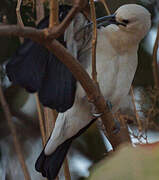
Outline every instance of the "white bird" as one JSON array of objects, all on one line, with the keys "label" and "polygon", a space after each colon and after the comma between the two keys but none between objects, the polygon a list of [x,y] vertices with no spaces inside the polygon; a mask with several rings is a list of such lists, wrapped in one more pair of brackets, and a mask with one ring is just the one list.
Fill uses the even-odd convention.
[{"label": "white bird", "polygon": [[[105,27],[102,27],[96,31],[98,36],[97,43],[97,47],[96,52],[98,80],[101,91],[106,100],[110,101],[113,107],[112,112],[117,111],[123,98],[127,96],[129,92],[135,73],[137,66],[137,52],[140,41],[142,40],[149,30],[151,25],[151,17],[149,12],[142,6],[134,4],[127,4],[129,5],[124,5],[117,9],[114,15],[111,16],[111,24]],[[46,177],[50,180],[54,179],[57,175],[73,139],[80,135],[84,131],[94,122],[94,118],[92,121],[92,106],[87,100],[85,91],[77,81],[77,86],[74,103],[72,107],[63,113],[59,113],[55,125],[55,127],[44,149],[40,155],[36,163],[36,170],[42,173],[42,175]],[[65,38],[68,50],[80,61],[87,72],[91,75],[91,43],[89,34],[87,34],[87,30],[81,31],[86,40],[81,39],[81,34],[74,35],[70,36],[70,31],[73,32],[74,27],[73,23],[77,23],[80,18],[84,20],[81,21],[82,26],[86,25],[86,20],[82,14],[78,14],[65,33]]]}]

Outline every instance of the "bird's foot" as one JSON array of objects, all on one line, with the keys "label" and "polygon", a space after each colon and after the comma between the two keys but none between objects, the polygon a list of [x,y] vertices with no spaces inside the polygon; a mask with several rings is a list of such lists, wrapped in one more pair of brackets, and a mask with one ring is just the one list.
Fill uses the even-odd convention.
[{"label": "bird's foot", "polygon": [[96,119],[101,117],[103,114],[104,113],[92,113],[92,119]]},{"label": "bird's foot", "polygon": [[113,134],[117,134],[120,130],[120,123],[115,117],[115,115],[112,110],[113,106],[111,102],[108,100],[106,102],[108,106],[110,112],[111,112],[113,116],[114,124],[115,124],[113,128]]},{"label": "bird's foot", "polygon": [[[115,115],[112,110],[113,107],[111,102],[108,100],[106,102],[108,106],[110,112],[112,113],[114,122],[114,126],[112,130],[114,134],[117,134],[120,130],[120,123],[115,117]],[[96,111],[98,110],[94,107],[96,106],[93,106],[92,111],[92,118],[90,119],[95,120],[99,118],[104,114]]]},{"label": "bird's foot", "polygon": [[91,113],[92,119],[91,117],[92,120],[100,118],[103,114],[104,113],[98,112],[98,111],[94,105],[94,104],[91,103],[92,107],[91,109]]}]

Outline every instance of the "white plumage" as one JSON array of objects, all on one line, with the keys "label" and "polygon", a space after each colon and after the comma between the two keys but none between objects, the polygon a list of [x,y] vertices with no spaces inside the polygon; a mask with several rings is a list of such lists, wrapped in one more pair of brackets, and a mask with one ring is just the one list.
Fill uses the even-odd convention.
[{"label": "white plumage", "polygon": [[[139,43],[147,33],[151,25],[150,14],[144,7],[138,5],[132,4],[128,4],[120,7],[116,12],[116,22],[124,23],[123,19],[129,21],[125,26],[112,24],[106,27],[98,28],[98,34],[97,47],[96,51],[98,80],[101,90],[106,100],[110,100],[113,105],[113,111],[115,111],[120,107],[120,103],[122,99],[128,95],[131,85],[137,66],[137,52]],[[76,134],[91,121],[92,117],[91,112],[91,105],[88,101],[85,93],[83,89],[79,83],[77,83],[77,88],[75,100],[73,107],[64,113],[59,113],[54,129],[50,138],[45,148],[45,154],[48,155],[52,154],[58,146]],[[91,46],[91,40],[87,45],[81,52],[78,56],[73,49],[75,50],[75,46],[78,43],[71,39],[71,41],[68,40],[69,51],[74,55],[79,58],[86,68],[87,72],[91,75],[91,48],[87,48]],[[76,47],[77,52],[81,46]],[[69,31],[69,28],[73,27],[71,24],[67,31]],[[81,24],[84,25],[85,21]],[[74,44],[71,45],[72,41]],[[70,38],[66,38],[66,40]],[[85,19],[84,17],[81,18]]]}]

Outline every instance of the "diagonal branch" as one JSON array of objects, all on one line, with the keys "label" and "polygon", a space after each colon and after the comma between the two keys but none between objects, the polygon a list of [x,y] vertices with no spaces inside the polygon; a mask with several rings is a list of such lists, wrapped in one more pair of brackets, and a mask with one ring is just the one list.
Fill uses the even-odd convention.
[{"label": "diagonal branch", "polygon": [[25,163],[25,161],[22,151],[17,135],[15,127],[12,121],[12,116],[10,110],[3,93],[2,87],[0,84],[0,102],[2,106],[2,108],[4,112],[7,122],[8,120],[8,125],[10,129],[13,139],[15,147],[16,152],[21,166],[24,174],[25,180],[31,180],[27,167]]},{"label": "diagonal branch", "polygon": [[106,0],[99,0],[102,4],[103,2],[103,4],[108,15],[112,14],[111,13],[106,2]]}]

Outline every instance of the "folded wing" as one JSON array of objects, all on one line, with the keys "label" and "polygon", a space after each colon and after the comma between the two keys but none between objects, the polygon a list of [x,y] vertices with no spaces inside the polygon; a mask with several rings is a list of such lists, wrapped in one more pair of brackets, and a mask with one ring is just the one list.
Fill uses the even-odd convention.
[{"label": "folded wing", "polygon": [[[55,55],[50,52],[42,46],[28,39],[20,46],[20,47],[10,60],[6,67],[6,71],[9,78],[13,83],[21,86],[31,93],[35,92],[39,93],[41,103],[45,106],[55,109],[59,112],[63,112],[70,108],[73,104],[75,95],[76,87],[76,81],[71,72],[67,68],[61,61],[57,59]],[[60,6],[59,15],[60,20],[62,20],[70,10],[70,6]],[[48,27],[49,17],[45,17],[36,28],[41,29]],[[63,34],[58,40],[66,47],[66,42],[65,44]]]}]

